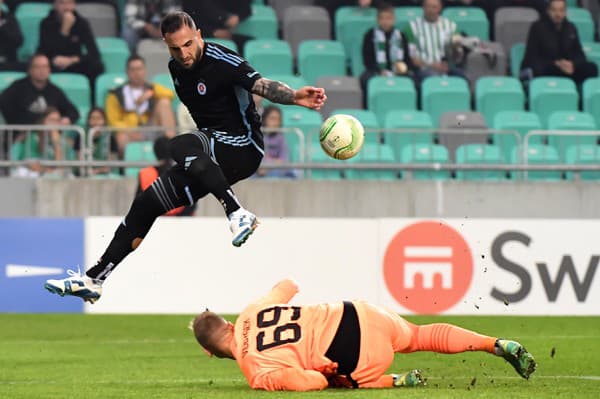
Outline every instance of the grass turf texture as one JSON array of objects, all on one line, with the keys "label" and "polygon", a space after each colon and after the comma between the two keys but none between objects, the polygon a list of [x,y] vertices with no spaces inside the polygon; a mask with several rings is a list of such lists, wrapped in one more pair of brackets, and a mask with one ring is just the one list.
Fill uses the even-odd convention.
[{"label": "grass turf texture", "polygon": [[396,356],[391,372],[420,368],[428,379],[428,387],[412,389],[362,390],[327,390],[323,392],[295,393],[272,393],[250,390],[234,361],[206,357],[197,345],[187,327],[191,316],[51,315],[24,315],[0,314],[0,399],[25,398],[171,398],[331,398],[513,398],[550,397],[573,398],[592,398],[600,392],[600,317],[407,317],[415,323],[449,322],[487,334],[520,340],[536,358],[539,368],[529,381],[521,379],[503,359],[482,353],[467,353],[455,355],[420,353]]}]

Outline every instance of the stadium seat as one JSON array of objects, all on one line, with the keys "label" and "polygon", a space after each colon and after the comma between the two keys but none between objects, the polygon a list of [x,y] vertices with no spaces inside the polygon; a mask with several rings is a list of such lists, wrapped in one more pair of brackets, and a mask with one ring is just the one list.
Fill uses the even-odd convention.
[{"label": "stadium seat", "polygon": [[408,6],[401,7],[395,7],[395,16],[396,22],[395,26],[402,31],[403,31],[407,28],[410,21],[418,17],[423,15],[423,11],[422,7]]},{"label": "stadium seat", "polygon": [[284,17],[286,9],[293,6],[311,6],[315,4],[315,0],[267,0],[266,2],[274,11],[278,20],[282,21]]},{"label": "stadium seat", "polygon": [[[519,147],[524,141],[524,137],[529,131],[542,129],[541,122],[537,114],[524,111],[500,111],[494,118],[492,127],[497,130],[513,131],[517,133],[520,139],[511,134],[503,134],[497,133],[492,135],[494,144],[501,148],[504,158],[508,160],[512,158],[512,154],[515,148]],[[529,143],[540,144],[542,140],[542,136],[533,136]]]},{"label": "stadium seat", "polygon": [[333,111],[331,115],[341,114],[345,114],[353,116],[360,121],[363,126],[365,130],[365,143],[381,143],[379,131],[380,127],[376,116],[373,112],[369,110],[357,109],[350,109],[346,108],[344,109],[337,109]]},{"label": "stadium seat", "polygon": [[[600,146],[596,145],[575,145],[568,148],[566,152],[566,158],[565,160],[567,164],[576,165],[581,164],[579,165],[587,164],[600,165]],[[580,180],[600,180],[600,171],[582,171],[578,172]],[[567,172],[566,177],[569,181],[575,178],[575,172]]]},{"label": "stadium seat", "polygon": [[378,76],[370,79],[367,85],[367,105],[368,109],[374,112],[382,125],[385,122],[387,113],[392,110],[416,110],[417,95],[413,81],[407,77],[384,77]]},{"label": "stadium seat", "polygon": [[377,11],[373,8],[347,7],[340,7],[335,14],[335,32],[336,40],[342,42],[347,55],[350,59],[355,48],[362,48],[362,44],[365,33],[370,29],[376,25],[376,19]]},{"label": "stadium seat", "polygon": [[345,56],[342,44],[340,42],[324,40],[310,40],[300,43],[298,50],[298,69],[302,77],[310,84],[314,84],[318,78],[328,76],[344,76],[346,73]]},{"label": "stadium seat", "polygon": [[483,77],[490,76],[502,76],[506,74],[508,59],[507,53],[500,43],[492,42],[483,42],[480,44],[494,54],[493,58],[489,54],[478,51],[471,51],[466,54],[466,59],[464,69],[465,75],[470,83],[471,89],[474,92],[476,81]]},{"label": "stadium seat", "polygon": [[422,83],[421,96],[421,109],[429,113],[435,125],[439,125],[441,115],[446,112],[455,111],[470,111],[470,92],[466,80],[458,77],[435,77],[426,78]]},{"label": "stadium seat", "polygon": [[104,4],[101,2],[92,2],[88,3],[81,3],[77,4],[76,9],[78,13],[88,20],[93,34],[95,38],[104,37],[117,37],[119,34],[119,29],[118,16],[116,12],[116,8],[110,4]]},{"label": "stadium seat", "polygon": [[161,85],[173,91],[174,95],[174,98],[172,102],[172,107],[175,114],[177,113],[177,109],[179,105],[180,101],[175,91],[175,89],[171,75],[168,73],[161,74],[157,74],[152,77],[152,83],[156,83]]},{"label": "stadium seat", "polygon": [[476,84],[476,110],[483,114],[488,125],[492,125],[496,114],[501,111],[509,111],[513,110],[520,111],[524,110],[525,96],[522,86],[517,78],[497,76],[495,77],[484,77],[479,79]]},{"label": "stadium seat", "polygon": [[362,54],[362,40],[360,45],[356,45],[351,47],[350,53],[347,53],[347,56],[350,56],[350,65],[352,76],[360,77],[365,70],[364,62]]},{"label": "stadium seat", "polygon": [[169,73],[168,67],[168,63],[170,59],[170,55],[165,46],[162,40],[156,39],[142,39],[138,42],[137,49],[137,53],[145,59],[146,70],[148,78],[157,74],[164,73]]},{"label": "stadium seat", "polygon": [[[127,144],[125,148],[124,159],[126,161],[156,161],[156,159],[153,148],[153,141],[141,141],[139,142],[131,142]],[[129,168],[125,168],[125,176],[132,177],[137,177],[139,172],[140,168],[135,168],[131,167]]]},{"label": "stadium seat", "polygon": [[[330,158],[323,150],[318,142],[314,143],[308,145],[309,151],[310,159],[312,163],[327,163],[332,164],[341,162],[341,161]],[[315,169],[310,171],[310,177],[315,180],[341,180],[341,171],[332,169],[320,170]]]},{"label": "stadium seat", "polygon": [[[422,163],[426,164],[435,163],[448,163],[449,161],[448,152],[446,148],[440,145],[429,144],[425,143],[418,143],[420,144],[408,145],[403,148],[401,154],[401,161],[404,163]],[[413,179],[426,180],[446,180],[450,178],[450,170],[415,170],[407,173],[411,175]]]},{"label": "stadium seat", "polygon": [[306,143],[319,143],[319,130],[323,121],[320,113],[316,111],[304,108],[296,107],[284,107],[282,110],[282,127],[299,128],[305,136]]},{"label": "stadium seat", "polygon": [[484,144],[488,142],[487,124],[482,114],[478,112],[450,111],[441,115],[439,124],[440,130],[438,134],[438,144],[445,146],[449,153],[450,161],[454,162],[457,149],[462,145],[475,143]]},{"label": "stadium seat", "polygon": [[591,14],[587,9],[575,7],[568,7],[567,10],[567,19],[575,25],[578,31],[579,39],[583,42],[590,42],[594,40],[594,23]]},{"label": "stadium seat", "polygon": [[409,145],[422,144],[420,143],[431,144],[434,142],[433,125],[431,118],[427,113],[422,111],[400,110],[388,112],[385,119],[384,126],[386,132],[384,132],[384,139],[385,143],[391,145],[396,155],[396,159],[402,159],[402,152],[403,148]]},{"label": "stadium seat", "polygon": [[0,93],[6,89],[9,86],[16,80],[20,79],[26,76],[26,73],[22,72],[12,71],[0,71]]},{"label": "stadium seat", "polygon": [[596,130],[596,124],[592,115],[587,113],[574,111],[570,112],[558,111],[551,114],[549,119],[548,126],[549,130],[548,135],[548,144],[552,145],[557,149],[562,160],[566,160],[566,152],[570,146],[581,145],[593,145],[598,143],[598,136],[592,135],[578,135],[575,133],[567,136],[563,135],[552,134],[552,130],[575,131],[591,131]]},{"label": "stadium seat", "polygon": [[[303,42],[309,40],[329,40],[331,37],[331,25],[327,11],[323,7],[305,6],[293,6],[286,9],[282,24],[283,39],[289,43],[295,56],[300,52],[299,45]],[[343,45],[338,43],[341,48],[343,54]]]},{"label": "stadium seat", "polygon": [[506,51],[510,50],[514,44],[526,42],[527,37],[530,26],[533,22],[537,20],[539,16],[537,11],[531,8],[521,7],[503,7],[496,10],[494,15],[495,27],[495,41],[500,42]]},{"label": "stadium seat", "polygon": [[[494,145],[484,144],[466,144],[457,148],[456,153],[456,162],[460,164],[503,164],[505,161],[500,147]],[[462,180],[489,180],[496,181],[506,179],[506,172],[502,170],[456,170],[456,178]]]},{"label": "stadium seat", "polygon": [[255,38],[256,39],[277,39],[278,35],[278,22],[274,10],[268,6],[257,4],[252,4],[252,15],[247,19],[239,24],[237,29],[237,33],[244,34]]},{"label": "stadium seat", "polygon": [[551,113],[555,111],[576,111],[578,108],[578,94],[574,82],[568,78],[552,77],[539,77],[533,79],[530,84],[529,93],[529,106],[531,111],[537,113],[543,125],[547,126],[548,119]]},{"label": "stadium seat", "polygon": [[223,46],[239,54],[239,50],[236,43],[232,40],[226,39],[212,38],[208,38],[206,41],[213,43],[215,43]]},{"label": "stadium seat", "polygon": [[583,94],[583,110],[588,113],[594,116],[597,126],[600,126],[600,78],[592,78],[586,80],[583,85],[582,96]]},{"label": "stadium seat", "polygon": [[15,11],[15,16],[19,24],[22,34],[23,32],[24,41],[22,45],[18,50],[18,56],[20,60],[25,61],[33,54],[34,54],[38,46],[39,34],[39,27],[41,20],[47,16],[53,5],[45,3],[25,2],[20,4]]},{"label": "stadium seat", "polygon": [[600,43],[592,42],[582,42],[582,48],[588,61],[593,62],[600,68]]},{"label": "stadium seat", "polygon": [[110,90],[120,85],[124,84],[127,80],[125,73],[112,73],[106,74],[106,73],[101,75],[96,79],[95,86],[95,105],[104,108],[105,104],[106,96]]},{"label": "stadium seat", "polygon": [[510,61],[511,73],[514,78],[519,78],[521,69],[521,64],[524,57],[526,47],[525,43],[516,43],[511,47],[510,52]]},{"label": "stadium seat", "polygon": [[[512,163],[516,164],[525,163],[534,165],[555,164],[560,164],[560,158],[556,149],[552,146],[541,144],[529,144],[527,148],[526,154],[523,154],[521,148],[515,148],[512,157]],[[558,181],[562,180],[562,172],[555,170],[542,170],[536,171],[521,172],[511,171],[510,174],[513,179],[519,179],[549,181]]]},{"label": "stadium seat", "polygon": [[345,76],[339,76],[329,77],[325,76],[317,79],[316,86],[324,88],[327,95],[327,100],[320,111],[323,117],[328,117],[335,109],[342,108],[362,108],[362,93],[358,79],[353,77]]},{"label": "stadium seat", "polygon": [[84,75],[72,73],[53,73],[50,77],[50,81],[62,89],[69,100],[73,103],[80,113],[79,123],[83,124],[91,107],[91,93],[88,78]]},{"label": "stadium seat", "polygon": [[[390,145],[374,143],[365,143],[359,153],[354,157],[348,160],[349,163],[389,163],[391,164],[395,162],[394,152]],[[392,170],[381,170],[347,169],[344,173],[347,179],[374,180],[396,180],[400,172]]]},{"label": "stadium seat", "polygon": [[104,73],[125,73],[127,60],[130,55],[129,49],[127,44],[122,38],[104,37],[98,37],[96,41],[104,67]]},{"label": "stadium seat", "polygon": [[444,9],[442,15],[456,23],[460,31],[470,36],[476,36],[483,40],[489,40],[489,22],[485,13],[481,8],[475,7],[449,7]]},{"label": "stadium seat", "polygon": [[293,61],[291,48],[287,42],[280,40],[269,40],[263,39],[261,40],[251,40],[246,43],[244,49],[244,54],[247,61],[257,70],[263,75],[293,75]]}]

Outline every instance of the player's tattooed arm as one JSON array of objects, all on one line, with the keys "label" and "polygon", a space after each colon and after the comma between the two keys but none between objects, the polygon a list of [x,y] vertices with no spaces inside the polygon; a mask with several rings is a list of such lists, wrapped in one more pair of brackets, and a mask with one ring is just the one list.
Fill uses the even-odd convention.
[{"label": "player's tattooed arm", "polygon": [[295,103],[295,91],[285,84],[281,82],[271,80],[264,78],[259,78],[254,84],[252,88],[252,93],[257,94],[273,102],[281,104],[286,104],[290,105]]}]

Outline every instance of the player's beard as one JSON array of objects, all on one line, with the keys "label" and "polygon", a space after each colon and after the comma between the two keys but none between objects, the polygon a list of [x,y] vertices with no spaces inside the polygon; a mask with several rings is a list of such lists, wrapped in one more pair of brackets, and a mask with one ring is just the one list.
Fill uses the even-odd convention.
[{"label": "player's beard", "polygon": [[203,55],[203,51],[202,47],[198,44],[197,49],[195,56],[195,58],[192,64],[188,66],[184,65],[183,62],[180,62],[180,63],[184,68],[189,69],[193,69],[198,63],[202,57]]}]

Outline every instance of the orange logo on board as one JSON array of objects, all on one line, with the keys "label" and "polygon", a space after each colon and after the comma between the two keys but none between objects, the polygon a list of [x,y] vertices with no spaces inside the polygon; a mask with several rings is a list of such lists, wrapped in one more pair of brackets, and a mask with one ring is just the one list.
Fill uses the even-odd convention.
[{"label": "orange logo on board", "polygon": [[469,288],[473,273],[473,259],[471,251],[463,237],[455,230],[449,226],[440,222],[428,221],[413,224],[403,229],[395,235],[388,246],[384,258],[384,277],[387,288],[396,301],[408,309],[416,313],[429,314],[439,313],[448,309],[460,301]]}]

